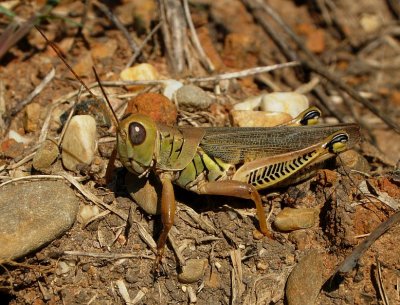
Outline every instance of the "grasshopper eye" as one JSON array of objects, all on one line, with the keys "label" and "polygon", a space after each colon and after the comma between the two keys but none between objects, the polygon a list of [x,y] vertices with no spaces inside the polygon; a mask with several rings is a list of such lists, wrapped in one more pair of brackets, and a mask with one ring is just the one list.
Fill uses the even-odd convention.
[{"label": "grasshopper eye", "polygon": [[304,115],[300,122],[301,125],[312,125],[316,124],[321,115],[321,112],[317,110],[313,109]]},{"label": "grasshopper eye", "polygon": [[138,145],[143,143],[146,137],[146,130],[142,124],[135,122],[134,122],[129,125],[129,136],[131,141],[133,145]]},{"label": "grasshopper eye", "polygon": [[347,134],[343,133],[339,133],[333,137],[331,141],[327,144],[327,147],[330,153],[338,153],[344,151],[346,148],[346,144],[347,144],[349,140],[349,136]]}]

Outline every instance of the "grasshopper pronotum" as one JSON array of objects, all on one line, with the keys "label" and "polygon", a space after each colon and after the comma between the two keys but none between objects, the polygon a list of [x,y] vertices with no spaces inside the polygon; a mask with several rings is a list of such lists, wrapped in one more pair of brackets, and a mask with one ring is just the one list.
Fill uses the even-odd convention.
[{"label": "grasshopper pronotum", "polygon": [[[160,124],[143,114],[130,114],[119,122],[99,81],[100,86],[112,114],[112,120],[117,128],[117,150],[121,162],[129,171],[139,176],[147,176],[152,170],[162,182],[161,213],[163,228],[157,243],[157,252],[156,267],[161,260],[168,234],[174,222],[175,204],[173,184],[200,194],[223,195],[252,200],[255,204],[261,233],[269,235],[261,199],[258,190],[298,181],[305,176],[304,169],[323,161],[353,146],[359,140],[359,127],[355,124],[322,125],[318,126],[300,126],[313,124],[320,113],[314,106],[285,126],[262,128],[232,128],[228,127],[198,128],[189,127],[181,128],[167,126]],[[55,45],[38,29],[68,68],[91,95],[96,98],[92,92],[67,63]]]}]

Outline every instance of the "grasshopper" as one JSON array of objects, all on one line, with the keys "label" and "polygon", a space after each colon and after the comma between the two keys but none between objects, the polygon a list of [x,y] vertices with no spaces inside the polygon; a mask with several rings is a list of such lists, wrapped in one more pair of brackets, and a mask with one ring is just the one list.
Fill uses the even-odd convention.
[{"label": "grasshopper", "polygon": [[[199,194],[231,196],[254,201],[260,230],[265,236],[271,236],[267,227],[266,218],[261,199],[258,191],[298,182],[309,175],[308,169],[353,146],[359,139],[359,128],[357,124],[314,125],[321,113],[317,108],[312,107],[287,124],[275,127],[253,128],[212,127],[204,128],[165,126],[142,114],[129,114],[119,121],[110,104],[95,70],[93,69],[100,87],[111,112],[111,117],[117,129],[117,141],[116,150],[123,165],[131,172],[140,177],[148,176],[153,171],[159,178],[162,184],[161,207],[162,231],[158,239],[156,253],[156,266],[161,262],[168,234],[173,225],[176,207],[173,184]],[[68,68],[92,96],[97,99],[86,85],[68,64],[56,46],[41,33]]]}]

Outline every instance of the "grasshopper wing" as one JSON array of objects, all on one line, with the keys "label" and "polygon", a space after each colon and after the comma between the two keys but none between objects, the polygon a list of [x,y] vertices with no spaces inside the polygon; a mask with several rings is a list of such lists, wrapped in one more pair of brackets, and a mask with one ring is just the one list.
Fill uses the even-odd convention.
[{"label": "grasshopper wing", "polygon": [[176,128],[158,124],[158,127],[160,139],[160,145],[158,165],[159,168],[165,170],[182,170],[192,161],[196,153],[200,143],[205,133],[204,129],[200,128]]},{"label": "grasshopper wing", "polygon": [[302,149],[316,144],[328,136],[336,132],[341,130],[345,132],[349,135],[349,148],[358,142],[360,135],[359,126],[355,124],[339,124],[337,125],[325,125],[294,127],[260,127],[242,128],[238,127],[204,128],[205,134],[200,143],[200,147],[211,156],[219,158],[226,163],[237,164],[253,160],[264,157],[272,156]]}]

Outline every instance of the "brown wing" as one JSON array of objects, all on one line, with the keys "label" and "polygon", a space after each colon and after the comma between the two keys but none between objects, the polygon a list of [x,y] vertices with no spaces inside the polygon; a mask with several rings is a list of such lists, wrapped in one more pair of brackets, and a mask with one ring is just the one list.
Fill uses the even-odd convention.
[{"label": "brown wing", "polygon": [[360,135],[359,126],[355,124],[339,124],[337,125],[325,125],[294,127],[246,128],[235,127],[209,128],[204,128],[205,134],[200,143],[200,147],[211,156],[220,158],[222,161],[233,164],[237,164],[261,158],[289,152],[299,150],[317,143],[324,139],[328,136],[337,131],[344,130],[349,136],[349,148],[359,141]]}]

